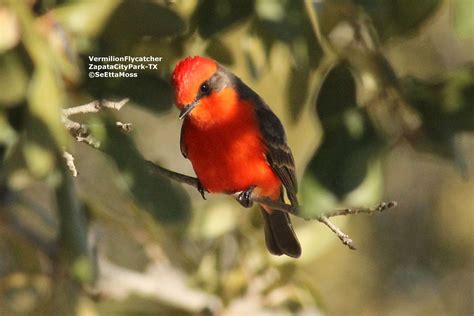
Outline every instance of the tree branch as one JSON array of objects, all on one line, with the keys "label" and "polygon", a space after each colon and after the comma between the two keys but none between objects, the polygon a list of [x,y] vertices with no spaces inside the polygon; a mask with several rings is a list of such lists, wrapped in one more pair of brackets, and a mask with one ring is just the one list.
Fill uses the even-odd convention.
[{"label": "tree branch", "polygon": [[[272,200],[266,197],[252,195],[250,198],[253,202],[267,206],[273,209],[279,210],[305,219],[306,220],[316,220],[324,224],[336,234],[343,244],[349,247],[350,249],[355,250],[356,248],[352,240],[348,235],[344,233],[328,219],[331,217],[353,215],[363,213],[370,213],[381,212],[396,207],[397,203],[394,201],[380,203],[374,207],[348,208],[328,211],[313,217],[306,217],[301,215],[298,208],[296,208],[291,205]],[[151,161],[147,161],[151,171],[162,175],[178,182],[189,185],[199,190],[199,182],[197,178],[181,174],[167,169],[155,164]],[[240,192],[237,192],[230,195],[236,199],[238,199]]]},{"label": "tree branch", "polygon": [[319,43],[321,48],[326,56],[330,56],[334,58],[337,56],[328,40],[322,34],[317,14],[314,7],[313,0],[305,0],[304,3],[306,10],[308,16],[317,40]]},{"label": "tree branch", "polygon": [[129,100],[128,97],[117,102],[106,100],[101,100],[103,101],[96,100],[84,105],[68,108],[62,110],[62,115],[67,118],[70,116],[78,114],[96,113],[105,108],[111,109],[119,111]]},{"label": "tree branch", "polygon": [[[252,202],[260,204],[309,220],[316,220],[324,224],[336,234],[343,244],[354,250],[356,248],[351,238],[329,220],[330,217],[353,215],[361,213],[370,213],[381,212],[396,207],[397,203],[395,201],[387,202],[383,202],[373,207],[349,208],[330,211],[310,217],[302,215],[299,208],[288,204],[273,200],[267,197],[257,196],[251,194],[250,199]],[[128,102],[128,99],[124,99],[118,102],[104,101],[100,102],[96,101],[75,107],[64,109],[62,115],[62,120],[65,126],[77,140],[87,143],[97,148],[101,145],[94,146],[90,141],[92,137],[89,132],[87,126],[70,120],[69,116],[81,113],[95,113],[104,108],[119,110]],[[157,173],[180,183],[189,185],[200,191],[202,190],[199,180],[197,178],[178,173],[162,167],[150,161],[144,160],[151,172]],[[132,127],[131,124],[118,122],[116,123],[123,131],[130,131]],[[74,172],[70,165],[71,161],[71,157],[66,157],[70,153],[65,152],[65,157],[71,171]],[[238,199],[241,192],[229,193],[234,199]]]},{"label": "tree branch", "polygon": [[72,154],[65,150],[63,152],[63,157],[66,161],[66,164],[68,168],[71,172],[74,177],[76,177],[78,174],[77,170],[74,163],[74,158]]},{"label": "tree branch", "polygon": [[[106,100],[100,101],[96,100],[84,105],[63,109],[61,115],[61,120],[63,124],[70,133],[76,140],[76,141],[85,143],[95,148],[99,148],[101,143],[91,135],[87,126],[74,121],[68,117],[78,114],[96,113],[104,109],[109,109],[118,111],[129,101],[128,97],[117,102]],[[123,130],[127,132],[132,131],[132,125],[128,123],[117,122],[117,125]]]},{"label": "tree branch", "polygon": [[356,250],[356,248],[354,244],[352,239],[346,234],[341,231],[338,227],[331,222],[329,220],[327,216],[322,215],[322,216],[317,217],[317,220],[326,225],[332,231],[336,234],[343,244],[347,246],[352,250]]}]

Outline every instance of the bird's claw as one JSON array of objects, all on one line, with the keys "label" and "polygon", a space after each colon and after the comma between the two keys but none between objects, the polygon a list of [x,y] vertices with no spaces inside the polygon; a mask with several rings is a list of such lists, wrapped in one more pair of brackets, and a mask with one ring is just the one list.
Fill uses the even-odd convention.
[{"label": "bird's claw", "polygon": [[197,189],[201,195],[204,200],[206,200],[205,193],[207,190],[205,189],[200,181],[198,181],[197,185]]},{"label": "bird's claw", "polygon": [[250,208],[253,204],[253,199],[252,201],[251,196],[255,187],[256,186],[252,186],[247,189],[247,190],[240,192],[239,196],[238,194],[237,200],[242,206],[246,208]]}]

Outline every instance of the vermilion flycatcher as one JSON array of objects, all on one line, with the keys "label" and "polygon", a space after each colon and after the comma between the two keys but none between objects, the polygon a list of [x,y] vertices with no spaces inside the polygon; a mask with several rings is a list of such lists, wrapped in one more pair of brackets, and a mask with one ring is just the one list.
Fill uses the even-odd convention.
[{"label": "vermilion flycatcher", "polygon": [[[239,202],[246,207],[251,207],[251,195],[267,197],[277,201],[284,201],[284,191],[293,207],[298,205],[294,160],[290,149],[287,144],[284,130],[280,121],[258,94],[251,89],[232,73],[212,59],[197,56],[184,58],[176,66],[173,73],[173,82],[175,87],[177,107],[181,110],[179,118],[184,120],[181,132],[181,150],[183,155],[190,160],[201,186],[201,192],[204,198],[204,191],[212,193],[239,193]],[[278,210],[274,210],[264,205],[260,205],[264,221],[265,237],[268,250],[275,255],[286,255],[297,258],[301,255],[301,248],[293,229],[288,214]]]}]

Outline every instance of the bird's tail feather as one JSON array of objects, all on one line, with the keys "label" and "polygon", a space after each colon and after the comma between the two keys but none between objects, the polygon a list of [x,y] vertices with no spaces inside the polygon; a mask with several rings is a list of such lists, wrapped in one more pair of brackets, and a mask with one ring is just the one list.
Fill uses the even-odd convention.
[{"label": "bird's tail feather", "polygon": [[274,255],[280,255],[284,254],[297,259],[301,254],[301,247],[293,228],[288,214],[282,211],[277,210],[273,210],[269,213],[261,206],[261,211],[264,222],[265,237],[267,249]]}]

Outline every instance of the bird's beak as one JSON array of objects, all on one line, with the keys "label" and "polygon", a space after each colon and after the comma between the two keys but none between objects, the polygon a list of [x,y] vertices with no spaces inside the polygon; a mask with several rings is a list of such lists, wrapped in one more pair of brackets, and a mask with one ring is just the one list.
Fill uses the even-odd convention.
[{"label": "bird's beak", "polygon": [[191,103],[183,107],[180,113],[179,118],[181,120],[185,118],[199,103],[199,100],[196,100]]}]

